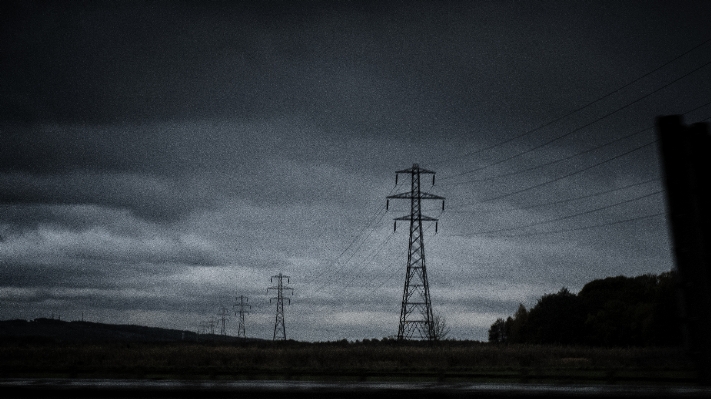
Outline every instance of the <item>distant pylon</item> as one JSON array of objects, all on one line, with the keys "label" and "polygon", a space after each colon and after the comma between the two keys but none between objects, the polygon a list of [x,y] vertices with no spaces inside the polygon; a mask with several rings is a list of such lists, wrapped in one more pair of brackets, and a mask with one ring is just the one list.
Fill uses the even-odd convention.
[{"label": "distant pylon", "polygon": [[[283,299],[283,290],[291,290],[293,296],[293,288],[287,287],[283,285],[283,279],[287,278],[287,285],[289,282],[289,276],[287,276],[280,274],[271,277],[270,282],[272,282],[276,277],[278,285],[267,288],[267,292],[272,289],[277,291],[277,297],[270,298],[270,302],[271,304],[273,299],[277,301],[276,319],[275,323],[273,340],[286,340],[286,332],[284,318]],[[289,302],[290,305],[290,298],[286,298]]]},{"label": "distant pylon", "polygon": [[216,320],[215,319],[212,315],[208,321],[208,323],[210,334],[214,335],[215,333]]},{"label": "distant pylon", "polygon": [[240,309],[234,314],[238,316],[239,323],[238,328],[238,332],[237,336],[242,338],[246,338],[245,319],[245,314],[248,314],[250,312],[245,308],[249,307],[250,310],[252,305],[247,304],[249,298],[241,295],[235,299],[240,301],[232,307]]},{"label": "distant pylon", "polygon": [[207,334],[208,330],[208,326],[207,322],[203,321],[202,320],[199,324],[197,332],[198,336],[199,335]]},{"label": "distant pylon", "polygon": [[220,325],[220,335],[226,336],[226,323],[229,313],[226,307],[222,305],[220,307],[220,311],[218,314],[220,317],[219,321]]},{"label": "distant pylon", "polygon": [[396,173],[396,185],[399,174],[411,174],[411,188],[409,192],[392,195],[387,197],[386,209],[389,208],[389,199],[409,199],[411,205],[410,214],[395,219],[394,229],[396,229],[397,221],[410,221],[410,227],[407,267],[397,339],[417,339],[436,340],[436,335],[433,319],[426,268],[422,221],[434,221],[436,232],[438,219],[422,215],[421,208],[421,201],[433,199],[442,200],[442,210],[444,210],[444,197],[422,192],[420,188],[420,175],[425,174],[433,174],[433,186],[435,172],[420,168],[418,164],[413,164],[412,168],[398,171]]}]

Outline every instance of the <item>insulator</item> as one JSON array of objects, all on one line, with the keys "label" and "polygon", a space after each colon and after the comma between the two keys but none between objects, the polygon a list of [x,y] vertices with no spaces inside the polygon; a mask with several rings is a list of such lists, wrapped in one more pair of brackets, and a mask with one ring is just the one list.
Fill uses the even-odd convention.
[{"label": "insulator", "polygon": [[398,222],[394,221],[394,230],[393,230],[395,233],[396,229],[396,223]]},{"label": "insulator", "polygon": [[396,173],[396,178],[395,183],[397,186],[398,182],[398,178],[399,174]]},{"label": "insulator", "polygon": [[442,211],[444,211],[445,207],[445,203],[443,199],[442,204]]},{"label": "insulator", "polygon": [[438,231],[438,222],[436,222],[435,227],[435,233],[439,232]]},{"label": "insulator", "polygon": [[435,184],[435,176],[433,173],[432,185],[434,186]]},{"label": "insulator", "polygon": [[390,209],[389,208],[389,200],[386,200],[386,210]]}]

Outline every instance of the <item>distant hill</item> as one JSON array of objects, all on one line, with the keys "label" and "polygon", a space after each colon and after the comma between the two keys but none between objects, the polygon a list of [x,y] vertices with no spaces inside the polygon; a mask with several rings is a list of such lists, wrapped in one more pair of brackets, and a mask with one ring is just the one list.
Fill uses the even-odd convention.
[{"label": "distant hill", "polygon": [[[244,342],[247,340],[241,338],[211,334],[198,335],[194,332],[133,325],[121,325],[97,323],[80,321],[64,321],[42,318],[29,321],[25,320],[12,320],[0,321],[0,342],[31,342],[35,343],[72,342],[177,342],[181,341],[194,342]],[[258,341],[254,339],[246,339],[250,341]]]}]

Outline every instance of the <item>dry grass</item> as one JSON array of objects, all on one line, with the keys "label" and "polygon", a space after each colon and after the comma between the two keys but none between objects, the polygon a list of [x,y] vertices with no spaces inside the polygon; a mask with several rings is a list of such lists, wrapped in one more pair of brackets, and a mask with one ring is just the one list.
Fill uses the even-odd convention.
[{"label": "dry grass", "polygon": [[510,346],[496,346],[478,343],[441,344],[432,346],[371,345],[357,344],[340,345],[328,344],[290,344],[282,345],[264,344],[242,345],[180,344],[102,344],[30,345],[0,345],[0,369],[3,375],[43,375],[54,374],[116,376],[130,375],[199,376],[208,375],[247,376],[262,373],[290,373],[314,375],[357,375],[365,372],[378,375],[412,373],[461,373],[479,374],[526,370],[534,370],[538,373],[569,373],[628,370],[637,373],[670,372],[688,375],[693,367],[678,348],[594,348],[514,345]]}]

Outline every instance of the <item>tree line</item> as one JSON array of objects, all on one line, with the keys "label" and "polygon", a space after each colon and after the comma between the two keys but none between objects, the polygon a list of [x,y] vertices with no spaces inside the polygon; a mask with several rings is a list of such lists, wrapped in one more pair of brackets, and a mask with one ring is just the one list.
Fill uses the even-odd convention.
[{"label": "tree line", "polygon": [[650,274],[634,277],[617,276],[594,280],[586,284],[576,296],[565,287],[556,293],[543,295],[529,311],[521,303],[513,316],[504,319],[498,318],[489,329],[489,343],[517,343],[603,346],[608,347],[631,346],[669,346],[682,344],[682,335],[677,313],[676,287],[673,273],[667,272],[659,275]]}]

